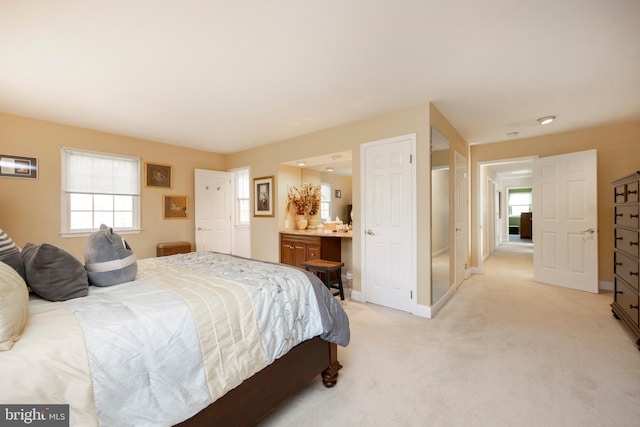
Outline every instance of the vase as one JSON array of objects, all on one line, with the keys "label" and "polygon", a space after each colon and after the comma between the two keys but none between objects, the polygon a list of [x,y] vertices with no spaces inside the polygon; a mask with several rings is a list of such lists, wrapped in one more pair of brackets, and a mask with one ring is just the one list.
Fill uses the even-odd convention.
[{"label": "vase", "polygon": [[297,229],[302,230],[306,229],[308,224],[308,222],[305,216],[303,215],[297,215],[296,220],[296,225]]},{"label": "vase", "polygon": [[312,215],[310,216],[309,217],[308,223],[308,227],[310,230],[314,230],[317,229],[318,221],[317,215]]}]

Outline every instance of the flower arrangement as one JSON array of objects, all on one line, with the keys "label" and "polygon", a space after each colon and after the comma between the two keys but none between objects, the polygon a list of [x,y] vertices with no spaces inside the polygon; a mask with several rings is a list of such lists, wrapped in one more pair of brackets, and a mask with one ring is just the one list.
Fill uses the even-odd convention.
[{"label": "flower arrangement", "polygon": [[297,215],[303,215],[308,214],[312,216],[317,214],[320,210],[321,196],[321,190],[320,185],[305,183],[300,189],[294,186],[288,188],[287,205],[287,209],[294,208]]}]

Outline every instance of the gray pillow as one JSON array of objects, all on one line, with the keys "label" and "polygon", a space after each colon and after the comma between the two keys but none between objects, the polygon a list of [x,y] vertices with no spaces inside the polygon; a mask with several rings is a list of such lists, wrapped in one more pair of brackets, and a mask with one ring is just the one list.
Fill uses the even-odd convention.
[{"label": "gray pillow", "polygon": [[20,250],[11,238],[0,228],[0,261],[5,263],[18,272],[22,278],[26,280],[24,265]]},{"label": "gray pillow", "polygon": [[134,253],[126,241],[111,228],[102,224],[99,230],[91,234],[88,239],[85,248],[85,267],[88,273],[89,282],[91,285],[103,287],[115,285],[134,280],[137,272],[137,261]]},{"label": "gray pillow", "polygon": [[46,243],[39,245],[27,243],[23,249],[22,254],[24,261],[27,283],[36,294],[51,301],[63,301],[88,295],[88,278],[84,266],[72,255],[60,248]]}]

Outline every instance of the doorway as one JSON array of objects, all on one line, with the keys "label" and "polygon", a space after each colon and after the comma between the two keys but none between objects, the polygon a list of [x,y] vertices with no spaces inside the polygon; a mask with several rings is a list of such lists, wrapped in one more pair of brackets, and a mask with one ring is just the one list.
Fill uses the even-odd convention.
[{"label": "doorway", "polygon": [[[479,163],[478,172],[479,176],[477,181],[479,198],[479,217],[480,229],[478,237],[478,257],[477,262],[478,270],[482,272],[483,262],[499,247],[506,250],[513,249],[519,250],[516,245],[527,245],[533,251],[533,241],[526,242],[517,240],[511,236],[516,236],[514,226],[511,222],[517,221],[519,223],[519,216],[511,215],[509,207],[509,190],[513,188],[531,188],[533,184],[533,162],[536,157],[526,157],[491,161]],[[517,235],[519,239],[519,226],[518,224]],[[533,267],[531,267],[531,275],[533,275]]]},{"label": "doorway", "polygon": [[[505,171],[509,164],[518,164],[509,166],[511,171],[517,170],[524,162],[531,165],[531,182],[525,182],[521,179],[517,184],[522,187],[531,185],[533,197],[531,212],[534,220],[531,224],[533,231],[529,230],[534,250],[534,281],[596,293],[598,292],[597,251],[597,161],[597,150],[583,151],[518,161],[479,164],[479,187],[489,178],[494,179],[504,188],[508,185],[507,181],[498,179],[498,170]],[[478,266],[482,272],[482,262],[492,253],[487,250],[488,236],[482,230],[486,228],[487,221],[492,221],[495,204],[489,203],[486,191],[479,191],[480,199],[478,216],[480,224]]]}]

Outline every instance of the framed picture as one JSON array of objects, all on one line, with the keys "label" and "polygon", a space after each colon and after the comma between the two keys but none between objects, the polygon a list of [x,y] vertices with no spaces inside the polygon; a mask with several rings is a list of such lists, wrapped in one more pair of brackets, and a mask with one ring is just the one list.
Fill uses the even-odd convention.
[{"label": "framed picture", "polygon": [[163,198],[163,219],[184,219],[188,218],[188,196],[182,196],[164,195]]},{"label": "framed picture", "polygon": [[254,178],[254,216],[261,216],[270,217],[274,216],[274,179],[273,175],[268,177]]},{"label": "framed picture", "polygon": [[29,178],[34,179],[38,179],[38,171],[37,158],[0,154],[0,177]]},{"label": "framed picture", "polygon": [[169,165],[145,162],[145,187],[172,188],[172,167]]}]

